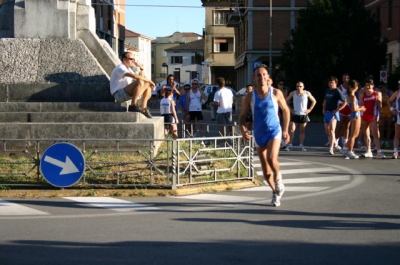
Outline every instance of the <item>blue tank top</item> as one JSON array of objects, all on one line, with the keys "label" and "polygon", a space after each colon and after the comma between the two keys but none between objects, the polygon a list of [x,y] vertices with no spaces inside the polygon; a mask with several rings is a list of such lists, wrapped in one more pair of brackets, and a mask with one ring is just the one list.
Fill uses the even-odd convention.
[{"label": "blue tank top", "polygon": [[253,94],[252,101],[251,105],[253,114],[253,129],[255,141],[258,146],[266,146],[269,140],[273,139],[281,133],[281,129],[280,124],[278,113],[278,105],[276,100],[273,94],[273,87],[270,87],[267,96],[264,98],[259,98],[255,90],[253,90]]},{"label": "blue tank top", "polygon": [[[356,117],[359,117],[360,116],[360,112],[358,111],[353,112],[353,110],[350,115],[350,119],[352,119]],[[353,107],[351,103],[352,102],[348,102],[348,105],[351,110]],[[356,106],[358,106],[358,100],[356,97]]]}]

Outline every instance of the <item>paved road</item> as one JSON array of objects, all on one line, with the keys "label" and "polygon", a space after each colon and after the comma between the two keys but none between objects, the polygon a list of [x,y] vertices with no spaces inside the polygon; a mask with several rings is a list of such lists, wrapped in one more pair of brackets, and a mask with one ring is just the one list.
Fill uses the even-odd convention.
[{"label": "paved road", "polygon": [[248,264],[389,264],[400,265],[400,202],[398,194],[400,182],[399,170],[400,160],[378,159],[345,160],[339,155],[331,156],[319,145],[325,142],[317,123],[309,136],[308,151],[281,152],[280,157],[286,189],[280,208],[270,207],[271,192],[267,187],[176,197],[126,197],[120,198],[100,197],[30,198],[23,199],[0,198],[0,264],[97,264]]},{"label": "paved road", "polygon": [[[75,198],[23,199],[3,198],[0,202],[0,264],[197,264],[374,264],[399,264],[400,258],[400,202],[398,198],[399,180],[399,160],[369,160],[349,161],[337,156],[329,158],[316,149],[300,156],[300,152],[292,152],[282,155],[282,166],[287,187],[281,207],[277,208],[269,206],[271,193],[267,188],[249,189],[213,194],[176,197],[145,197],[103,198],[95,197]],[[316,168],[315,172],[303,173],[305,168]]]}]

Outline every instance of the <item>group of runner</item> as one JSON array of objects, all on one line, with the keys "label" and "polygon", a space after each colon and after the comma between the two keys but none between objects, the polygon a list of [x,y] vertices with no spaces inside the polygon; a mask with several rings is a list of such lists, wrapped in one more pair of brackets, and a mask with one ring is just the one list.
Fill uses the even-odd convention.
[{"label": "group of runner", "polygon": [[[377,153],[375,158],[384,158],[386,157],[381,148],[389,148],[389,139],[393,131],[393,119],[396,121],[394,127],[393,150],[392,158],[397,159],[400,131],[400,121],[399,114],[400,112],[399,89],[392,93],[383,83],[376,86],[372,77],[368,77],[364,82],[364,86],[362,88],[358,81],[350,79],[348,74],[343,74],[343,83],[337,88],[338,81],[336,77],[329,78],[329,89],[326,93],[323,108],[325,127],[329,142],[329,153],[333,155],[335,150],[339,151],[348,159],[356,159],[360,157],[354,153],[354,148],[357,138],[358,147],[367,151],[361,155],[367,157],[374,157],[372,152],[373,146]],[[339,138],[342,139],[342,149],[339,144]],[[361,144],[364,135],[364,145]],[[373,145],[371,139],[371,134],[373,138]],[[400,87],[400,80],[397,85]]]}]

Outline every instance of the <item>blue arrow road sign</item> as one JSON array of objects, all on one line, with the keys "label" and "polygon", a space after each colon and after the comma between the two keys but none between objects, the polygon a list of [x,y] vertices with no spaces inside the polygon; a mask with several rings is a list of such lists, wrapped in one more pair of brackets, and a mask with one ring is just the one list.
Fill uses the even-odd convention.
[{"label": "blue arrow road sign", "polygon": [[44,178],[52,185],[58,187],[67,187],[72,185],[78,182],[82,176],[84,172],[85,168],[85,161],[84,157],[82,153],[78,148],[71,144],[67,143],[56,143],[49,147],[43,154],[40,163],[40,170]]}]

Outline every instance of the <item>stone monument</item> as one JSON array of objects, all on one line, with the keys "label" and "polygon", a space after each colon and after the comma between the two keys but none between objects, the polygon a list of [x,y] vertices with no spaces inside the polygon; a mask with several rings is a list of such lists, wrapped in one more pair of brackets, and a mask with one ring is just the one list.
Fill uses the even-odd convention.
[{"label": "stone monument", "polygon": [[0,106],[0,135],[5,139],[72,139],[98,138],[103,139],[163,139],[163,120],[159,118],[147,119],[142,114],[126,112],[124,107],[114,102],[109,90],[109,77],[113,69],[120,61],[107,42],[98,38],[95,32],[95,20],[94,11],[89,0],[0,0],[0,24]]}]

